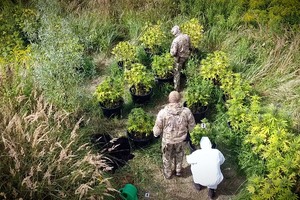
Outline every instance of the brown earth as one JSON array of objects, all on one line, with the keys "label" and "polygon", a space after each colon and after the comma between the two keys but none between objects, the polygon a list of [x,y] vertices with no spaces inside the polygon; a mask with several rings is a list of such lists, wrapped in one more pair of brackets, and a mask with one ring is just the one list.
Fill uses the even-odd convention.
[{"label": "brown earth", "polygon": [[[162,173],[161,166],[143,162],[139,163],[143,169],[145,164],[152,169],[143,175],[151,177],[151,181],[144,181],[149,183],[142,184],[134,182],[136,178],[130,177],[130,173],[125,179],[121,174],[121,177],[113,177],[118,179],[118,181],[122,182],[121,185],[125,185],[127,183],[132,183],[137,187],[138,191],[138,199],[149,200],[147,199],[164,200],[208,200],[208,192],[207,188],[198,191],[194,188],[192,176],[189,165],[188,165],[185,160],[183,168],[183,173],[182,177],[171,176],[173,177],[168,180],[163,177]],[[227,166],[226,160],[223,167],[222,165],[222,170],[224,177],[223,181],[221,182],[216,191],[216,195],[215,200],[228,200],[233,199],[243,185],[245,181],[243,177],[238,175],[235,170]],[[139,158],[137,157],[133,160],[128,162],[138,162]]]}]

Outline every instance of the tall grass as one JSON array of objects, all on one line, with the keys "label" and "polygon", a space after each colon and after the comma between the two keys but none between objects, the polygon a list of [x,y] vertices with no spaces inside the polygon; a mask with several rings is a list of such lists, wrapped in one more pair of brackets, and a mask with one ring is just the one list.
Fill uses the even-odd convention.
[{"label": "tall grass", "polygon": [[229,35],[223,43],[223,48],[230,54],[231,62],[236,71],[242,72],[244,77],[249,80],[257,91],[261,93],[265,100],[270,103],[281,104],[281,107],[289,113],[294,120],[294,127],[299,130],[299,87],[300,78],[299,73],[299,59],[300,51],[299,53],[300,36],[298,32],[286,29],[285,33],[280,35],[263,29],[248,29],[241,29],[239,32]]},{"label": "tall grass", "polygon": [[[94,154],[87,143],[86,144],[78,131],[82,118],[75,122],[72,114],[65,111],[56,109],[52,104],[46,102],[41,93],[33,89],[30,95],[26,96],[23,93],[24,85],[17,84],[19,90],[13,95],[7,96],[3,88],[8,87],[8,83],[3,81],[6,76],[2,74],[0,96],[0,129],[1,134],[0,147],[1,151],[0,174],[2,182],[0,183],[1,198],[6,199],[83,199],[87,198],[102,199],[109,191],[113,190],[109,185],[109,181],[102,172],[108,167],[102,160],[102,154]],[[22,75],[23,79],[29,78]],[[10,80],[20,80],[16,78]]]},{"label": "tall grass", "polygon": [[73,110],[78,106],[80,93],[79,86],[82,79],[82,75],[79,70],[83,64],[83,46],[79,43],[79,39],[72,30],[68,21],[60,16],[61,10],[55,3],[51,4],[46,2],[39,2],[38,7],[40,14],[40,26],[38,31],[39,39],[36,43],[32,44],[33,48],[33,65],[35,80],[38,86],[42,89],[47,100],[64,109]]},{"label": "tall grass", "polygon": [[70,25],[78,38],[80,43],[84,46],[85,52],[90,53],[98,53],[100,52],[107,53],[111,50],[112,46],[116,41],[121,39],[125,37],[125,35],[122,31],[119,26],[118,27],[111,18],[105,18],[99,17],[99,13],[96,11],[89,11],[85,10],[75,15],[74,14],[69,16]]}]

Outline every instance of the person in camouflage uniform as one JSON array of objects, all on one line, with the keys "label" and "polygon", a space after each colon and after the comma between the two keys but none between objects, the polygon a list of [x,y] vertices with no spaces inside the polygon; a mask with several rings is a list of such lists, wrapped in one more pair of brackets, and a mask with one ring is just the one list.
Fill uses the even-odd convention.
[{"label": "person in camouflage uniform", "polygon": [[163,173],[166,179],[170,179],[172,175],[172,169],[173,159],[175,162],[174,164],[175,168],[176,176],[181,176],[182,164],[183,159],[184,155],[184,149],[186,141],[187,133],[193,129],[195,125],[195,120],[190,108],[184,107],[180,104],[180,93],[176,91],[172,91],[169,95],[169,103],[158,113],[155,124],[153,128],[153,132],[155,137],[162,135],[162,149],[163,169]]},{"label": "person in camouflage uniform", "polygon": [[186,34],[181,33],[179,27],[177,25],[172,28],[171,32],[175,37],[171,44],[170,53],[174,58],[175,59],[174,78],[174,87],[176,91],[180,91],[180,77],[182,68],[184,67],[190,54],[191,43],[190,42],[190,37]]}]

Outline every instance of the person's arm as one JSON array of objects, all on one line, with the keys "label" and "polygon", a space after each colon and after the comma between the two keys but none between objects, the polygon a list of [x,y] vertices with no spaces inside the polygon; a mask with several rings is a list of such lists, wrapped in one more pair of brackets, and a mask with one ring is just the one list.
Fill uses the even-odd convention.
[{"label": "person's arm", "polygon": [[170,52],[170,53],[174,58],[177,54],[177,51],[178,47],[176,46],[178,46],[177,42],[173,41],[171,45]]},{"label": "person's arm", "polygon": [[224,163],[225,159],[224,155],[219,151],[219,164],[222,165]]},{"label": "person's arm", "polygon": [[188,164],[196,164],[197,162],[196,158],[195,153],[193,153],[189,155],[186,155],[186,160]]},{"label": "person's arm", "polygon": [[156,137],[160,136],[160,135],[163,131],[163,122],[162,111],[160,111],[157,116],[154,127],[153,126],[153,131],[154,137]]},{"label": "person's arm", "polygon": [[195,126],[196,125],[194,117],[191,111],[189,109],[188,111],[188,117],[187,115],[188,119],[188,128],[189,132],[191,132]]}]

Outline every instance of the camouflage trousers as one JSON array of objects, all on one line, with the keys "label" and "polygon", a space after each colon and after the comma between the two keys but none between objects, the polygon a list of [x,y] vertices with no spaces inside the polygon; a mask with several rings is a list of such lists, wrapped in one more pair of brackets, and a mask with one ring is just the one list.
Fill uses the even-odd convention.
[{"label": "camouflage trousers", "polygon": [[167,144],[162,143],[162,151],[163,165],[163,169],[165,176],[170,177],[172,174],[172,165],[174,164],[176,173],[177,172],[181,172],[182,168],[183,159],[184,155],[184,149],[186,142],[184,142],[186,141],[174,144],[166,143]]},{"label": "camouflage trousers", "polygon": [[175,62],[174,77],[174,89],[179,92],[180,88],[180,81],[181,71],[184,67],[187,60],[187,58],[179,57],[180,58],[175,58]]}]

